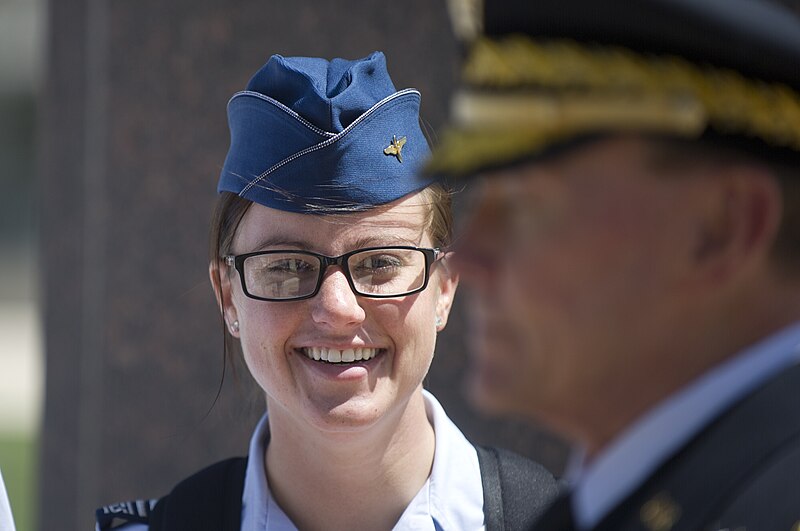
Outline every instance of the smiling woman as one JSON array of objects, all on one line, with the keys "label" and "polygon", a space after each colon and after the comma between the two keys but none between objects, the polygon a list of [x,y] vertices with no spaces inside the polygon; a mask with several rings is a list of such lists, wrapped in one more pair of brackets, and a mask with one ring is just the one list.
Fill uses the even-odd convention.
[{"label": "smiling woman", "polygon": [[[418,423],[413,413],[424,416],[424,408],[409,407],[408,400],[423,400],[417,391],[432,359],[437,329],[444,327],[458,280],[448,269],[445,259],[428,264],[424,252],[434,245],[424,226],[429,208],[418,194],[414,194],[364,212],[330,216],[298,214],[253,204],[241,220],[230,251],[240,265],[238,273],[231,268],[221,275],[220,302],[229,325],[231,335],[240,341],[245,360],[253,376],[266,392],[271,423],[292,423],[292,431],[273,430],[270,448],[275,448],[284,434],[305,430],[340,431],[373,425],[391,414],[403,430]],[[405,260],[403,267],[394,265],[391,272],[380,262],[371,267],[373,274],[392,278],[393,289],[378,281],[368,282],[352,270],[366,267],[366,256]],[[286,257],[298,253],[344,254],[341,266],[333,265],[323,270],[317,254],[307,254],[305,262],[312,272],[291,270]],[[348,441],[347,453],[357,449],[359,441],[368,444],[359,450],[362,460],[375,451],[371,438]],[[415,436],[423,454],[432,450],[432,433],[417,429]],[[265,233],[274,233],[278,227],[282,237],[268,248],[260,247]],[[250,274],[247,264],[265,256],[278,257],[268,269],[260,259],[251,268],[259,272]],[[276,288],[274,278],[281,277],[280,284],[292,283],[296,288]],[[358,249],[367,240],[381,248]],[[430,462],[418,470],[427,478]],[[264,294],[272,297],[272,303],[263,302]],[[362,360],[355,360],[355,350],[360,351]]]},{"label": "smiling woman", "polygon": [[165,498],[104,507],[98,511],[99,528],[220,530],[353,529],[527,529],[556,492],[553,476],[537,464],[506,452],[473,446],[448,418],[438,401],[421,386],[434,355],[438,332],[445,328],[459,279],[450,266],[451,213],[449,193],[441,186],[417,174],[429,151],[419,125],[420,94],[412,89],[397,91],[387,73],[384,55],[377,52],[358,61],[273,57],[228,104],[231,144],[218,187],[220,194],[212,222],[209,272],[222,319],[228,356],[241,356],[264,394],[267,410],[251,437],[249,457],[220,462],[181,483]]}]

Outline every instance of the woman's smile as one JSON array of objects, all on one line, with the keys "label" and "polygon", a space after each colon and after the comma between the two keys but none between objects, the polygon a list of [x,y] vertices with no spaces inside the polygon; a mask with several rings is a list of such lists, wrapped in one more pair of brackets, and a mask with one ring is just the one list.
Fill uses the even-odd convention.
[{"label": "woman's smile", "polygon": [[322,347],[304,347],[299,350],[311,360],[325,362],[331,364],[350,364],[354,362],[365,362],[374,358],[386,350],[378,348],[365,348],[357,347],[341,349]]},{"label": "woman's smile", "polygon": [[[307,347],[293,350],[298,361],[317,377],[333,380],[337,382],[352,381],[361,381],[384,374],[382,368],[386,366],[385,362],[392,362],[388,354],[391,349],[383,348],[350,348],[342,349],[322,347]],[[361,359],[356,359],[359,355]]]}]

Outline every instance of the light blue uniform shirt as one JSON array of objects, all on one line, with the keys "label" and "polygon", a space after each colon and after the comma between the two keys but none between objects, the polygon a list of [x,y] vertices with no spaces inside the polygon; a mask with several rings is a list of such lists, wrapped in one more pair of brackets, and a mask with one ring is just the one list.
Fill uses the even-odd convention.
[{"label": "light blue uniform shirt", "polygon": [[[434,531],[483,530],[483,494],[480,471],[476,450],[447,416],[440,404],[429,392],[423,391],[427,415],[435,430],[435,452],[431,475],[406,509],[393,529],[397,531],[406,530]],[[268,432],[267,414],[260,421],[251,440],[243,497],[242,529],[249,531],[293,531],[297,529],[274,500],[269,489],[264,471],[265,442]]]},{"label": "light blue uniform shirt", "polygon": [[587,529],[594,526],[650,476],[655,470],[712,420],[738,399],[742,398],[782,370],[800,362],[800,323],[796,323],[750,347],[731,359],[713,368],[705,374],[659,404],[631,426],[596,457],[589,466],[582,466],[580,452],[575,453],[569,475],[573,486],[572,506],[575,522],[579,529]]},{"label": "light blue uniform shirt", "polygon": [[[435,432],[435,451],[431,475],[410,503],[393,529],[397,531],[468,531],[484,529],[483,494],[480,470],[476,449],[447,416],[442,407],[432,394],[423,390],[426,412]],[[293,531],[297,529],[271,495],[265,474],[264,459],[269,429],[268,418],[266,413],[259,421],[251,438],[242,501],[242,531]],[[147,531],[148,526],[143,524],[129,524],[121,527],[120,531]],[[309,510],[313,510],[313,500],[309,500]]]}]

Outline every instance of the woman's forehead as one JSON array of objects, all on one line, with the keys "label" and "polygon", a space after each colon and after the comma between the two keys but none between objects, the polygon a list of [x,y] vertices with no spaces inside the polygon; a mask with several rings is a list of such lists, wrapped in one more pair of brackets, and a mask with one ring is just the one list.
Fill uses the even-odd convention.
[{"label": "woman's forehead", "polygon": [[430,206],[425,204],[417,194],[364,211],[318,215],[288,212],[254,204],[249,208],[237,231],[234,246],[237,253],[249,252],[269,247],[281,246],[298,247],[327,252],[343,252],[341,248],[353,248],[386,245],[418,245],[423,243],[429,218]]}]

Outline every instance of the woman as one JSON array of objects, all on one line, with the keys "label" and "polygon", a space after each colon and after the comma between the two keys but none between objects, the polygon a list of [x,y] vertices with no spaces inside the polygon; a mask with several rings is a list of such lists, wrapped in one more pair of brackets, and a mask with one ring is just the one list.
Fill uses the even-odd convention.
[{"label": "woman", "polygon": [[[377,52],[359,61],[273,57],[228,105],[232,143],[219,181],[220,196],[213,223],[210,274],[232,349],[238,344],[249,371],[265,393],[267,409],[251,440],[249,459],[224,462],[181,485],[160,503],[140,503],[136,511],[113,506],[97,511],[101,529],[117,516],[134,523],[124,529],[165,529],[174,527],[221,529],[483,529],[486,509],[502,502],[481,480],[486,465],[422,384],[433,357],[437,333],[445,327],[459,278],[447,264],[451,226],[449,196],[439,185],[421,180],[416,172],[429,150],[419,126],[419,92],[412,90],[396,91],[388,75],[383,54]],[[518,488],[532,513],[555,493],[552,477],[538,465],[502,457],[500,467],[512,467],[533,484]],[[196,506],[212,508],[198,517]],[[140,513],[137,520],[122,513]]]}]

